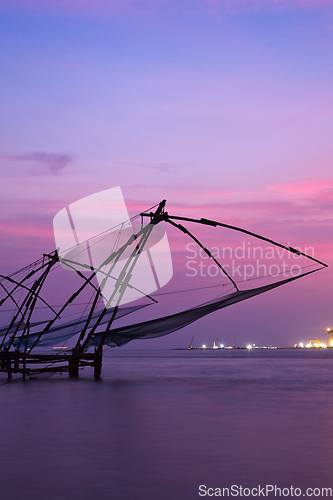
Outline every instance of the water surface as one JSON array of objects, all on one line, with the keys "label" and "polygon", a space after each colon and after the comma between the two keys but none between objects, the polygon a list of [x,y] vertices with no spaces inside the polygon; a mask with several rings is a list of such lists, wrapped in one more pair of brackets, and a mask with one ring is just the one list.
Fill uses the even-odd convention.
[{"label": "water surface", "polygon": [[8,500],[21,498],[39,500],[77,499],[156,500],[189,500],[199,498],[198,489],[201,484],[220,488],[234,485],[253,486],[270,484],[282,487],[333,487],[333,439],[332,435],[333,399],[332,379],[333,349],[321,350],[200,351],[196,350],[131,351],[122,349],[113,349],[104,354],[102,380],[94,382],[91,369],[81,370],[79,380],[57,375],[51,378],[12,382],[1,386],[1,498]]}]

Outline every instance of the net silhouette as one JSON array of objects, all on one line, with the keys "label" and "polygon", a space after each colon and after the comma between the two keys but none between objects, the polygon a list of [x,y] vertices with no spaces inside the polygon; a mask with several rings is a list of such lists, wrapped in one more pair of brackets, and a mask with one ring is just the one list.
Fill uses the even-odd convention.
[{"label": "net silhouette", "polygon": [[[21,374],[23,378],[42,372],[58,372],[67,371],[72,376],[78,376],[79,370],[85,366],[93,366],[95,379],[101,376],[103,347],[120,346],[137,339],[149,339],[169,335],[214,312],[294,281],[327,267],[324,263],[295,249],[246,230],[218,222],[205,219],[193,219],[170,215],[165,210],[165,199],[157,205],[133,218],[141,217],[141,227],[127,239],[120,238],[118,247],[112,249],[96,269],[79,260],[80,248],[70,254],[70,258],[61,257],[61,266],[58,251],[45,255],[40,259],[8,276],[0,276],[0,310],[1,314],[0,337],[0,371],[6,372],[10,379],[15,372]],[[117,327],[118,320],[156,303],[156,298],[147,294],[131,283],[133,271],[141,255],[149,246],[149,240],[156,226],[161,223],[170,225],[194,241],[220,269],[234,291],[175,313]],[[179,220],[212,227],[225,227],[254,237],[311,260],[311,264],[316,269],[304,270],[298,275],[253,288],[242,289],[226,271],[220,263],[192,232],[178,222]],[[62,304],[55,306],[43,296],[42,291],[54,271],[64,265],[73,270],[80,280],[79,285]],[[122,305],[122,297],[131,290],[144,299],[135,303]],[[103,292],[102,280],[112,280],[113,286],[106,297]],[[69,320],[73,306],[81,304],[85,306]],[[122,261],[122,271],[113,276],[113,270]],[[101,242],[101,235],[96,235],[96,241]],[[73,343],[69,350],[67,344],[71,339]],[[142,223],[146,218],[150,219],[148,224]],[[48,348],[55,349],[50,355]],[[89,300],[82,301],[89,294]]]}]

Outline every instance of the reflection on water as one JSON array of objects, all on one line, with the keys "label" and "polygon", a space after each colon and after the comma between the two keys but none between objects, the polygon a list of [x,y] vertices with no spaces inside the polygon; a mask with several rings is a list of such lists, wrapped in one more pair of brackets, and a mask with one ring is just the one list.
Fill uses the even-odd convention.
[{"label": "reflection on water", "polygon": [[333,350],[319,351],[272,351],[249,353],[245,351],[130,351],[115,349],[108,352],[104,360],[102,381],[94,381],[90,369],[80,373],[80,380],[70,380],[65,376],[42,380],[19,381],[1,386],[1,499],[52,499],[178,500],[197,499],[199,484],[215,487],[227,487],[233,485],[253,486],[269,484],[285,487],[332,487],[333,443],[331,428],[333,417],[333,395],[332,386]]}]

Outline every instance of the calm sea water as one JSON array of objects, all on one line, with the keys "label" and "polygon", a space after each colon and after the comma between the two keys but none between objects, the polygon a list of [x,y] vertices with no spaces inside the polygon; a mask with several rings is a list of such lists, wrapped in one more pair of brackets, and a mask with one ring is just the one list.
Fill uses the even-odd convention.
[{"label": "calm sea water", "polygon": [[94,382],[90,368],[81,372],[79,380],[73,380],[64,375],[45,379],[12,382],[0,387],[1,401],[0,417],[1,427],[1,466],[0,499],[64,500],[72,499],[159,500],[190,500],[199,498],[199,485],[216,488],[240,485],[247,487],[270,484],[280,487],[333,487],[333,350],[211,351],[133,351],[114,349],[106,353],[103,363],[103,379]]}]

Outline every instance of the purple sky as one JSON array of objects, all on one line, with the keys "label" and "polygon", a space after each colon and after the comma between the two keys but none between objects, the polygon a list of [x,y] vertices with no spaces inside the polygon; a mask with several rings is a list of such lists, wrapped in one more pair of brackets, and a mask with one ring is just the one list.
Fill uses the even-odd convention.
[{"label": "purple sky", "polygon": [[[180,0],[175,1],[31,0],[0,0],[1,101],[0,126],[1,216],[1,273],[5,274],[26,264],[54,248],[52,222],[54,215],[66,205],[80,198],[110,187],[121,186],[132,215],[167,198],[170,213],[195,217],[206,217],[244,227],[279,241],[301,247],[312,246],[318,258],[332,265],[333,151],[333,9],[330,1]],[[211,344],[215,335],[230,344],[234,335],[240,346],[250,341],[259,344],[291,344],[320,337],[326,341],[325,329],[333,324],[331,289],[331,268],[293,284],[217,313],[193,327],[166,338],[148,342],[149,348],[187,345],[194,330],[197,343]],[[183,274],[187,240],[170,239],[177,265]],[[224,246],[223,232],[215,242],[215,234],[197,232],[212,245]]]}]

